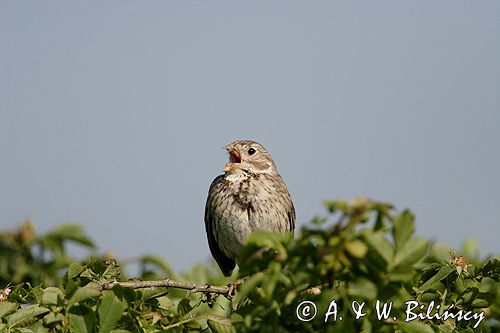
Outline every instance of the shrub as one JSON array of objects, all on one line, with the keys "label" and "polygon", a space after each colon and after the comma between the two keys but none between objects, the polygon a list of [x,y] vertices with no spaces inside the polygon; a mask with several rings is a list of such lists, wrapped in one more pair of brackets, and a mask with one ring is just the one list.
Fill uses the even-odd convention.
[{"label": "shrub", "polygon": [[[218,284],[225,294],[231,291],[224,285],[235,280],[223,278],[213,264],[196,266],[183,275],[175,274],[163,259],[153,256],[144,256],[139,259],[140,279],[122,283],[128,278],[115,258],[92,256],[77,262],[67,254],[66,243],[75,242],[93,250],[94,243],[76,226],[62,226],[44,236],[37,236],[31,224],[24,224],[19,231],[0,234],[0,289],[0,330],[15,332],[150,332],[173,331],[239,332],[262,331],[285,332],[294,331],[309,332],[324,331],[347,332],[493,332],[499,330],[500,310],[500,260],[496,257],[480,259],[470,247],[463,254],[414,235],[415,227],[413,214],[409,210],[397,211],[390,205],[359,198],[349,202],[338,200],[324,203],[329,213],[327,217],[318,217],[301,229],[294,238],[261,232],[252,233],[240,255],[241,268],[237,274],[236,294],[231,296],[210,292],[197,292]],[[170,287],[136,288],[141,280],[161,279],[167,277],[190,289],[194,282],[198,287],[187,291]]]}]

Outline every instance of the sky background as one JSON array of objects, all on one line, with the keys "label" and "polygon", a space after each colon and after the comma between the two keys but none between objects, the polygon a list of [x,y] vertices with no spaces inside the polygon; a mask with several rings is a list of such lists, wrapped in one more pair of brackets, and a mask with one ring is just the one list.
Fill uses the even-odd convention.
[{"label": "sky background", "polygon": [[103,251],[114,250],[121,259],[150,253],[165,257],[179,271],[210,258],[203,221],[204,207],[209,185],[228,161],[223,146],[236,139],[254,139],[270,151],[294,199],[299,226],[324,213],[323,199],[352,198],[360,194],[413,210],[417,217],[417,234],[458,247],[468,238],[477,237],[483,254],[499,254],[500,192],[500,1],[370,1],[362,2],[340,1],[253,1],[249,2],[185,1],[0,1],[0,230],[12,229],[28,218],[33,219],[41,233],[67,221],[79,222]]}]

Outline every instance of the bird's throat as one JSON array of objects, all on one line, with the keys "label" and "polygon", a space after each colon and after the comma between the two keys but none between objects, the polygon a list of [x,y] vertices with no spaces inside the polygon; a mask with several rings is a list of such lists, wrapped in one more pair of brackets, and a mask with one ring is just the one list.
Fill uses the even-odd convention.
[{"label": "bird's throat", "polygon": [[226,164],[223,170],[224,171],[228,173],[232,173],[233,172],[240,167],[240,163],[234,163],[230,162]]}]

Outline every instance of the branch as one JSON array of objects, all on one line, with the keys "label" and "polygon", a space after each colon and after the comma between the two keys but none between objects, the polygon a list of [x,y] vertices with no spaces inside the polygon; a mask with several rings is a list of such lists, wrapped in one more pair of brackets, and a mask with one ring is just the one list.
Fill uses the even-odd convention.
[{"label": "branch", "polygon": [[163,280],[141,281],[142,280],[132,281],[117,281],[103,284],[101,287],[101,290],[106,290],[111,289],[115,286],[118,285],[122,287],[135,289],[140,288],[168,287],[188,290],[192,293],[212,293],[224,295],[231,297],[235,295],[236,291],[235,286],[231,284],[227,286],[211,286],[207,284],[205,285],[198,285],[194,283],[186,282],[181,282],[168,279]]}]

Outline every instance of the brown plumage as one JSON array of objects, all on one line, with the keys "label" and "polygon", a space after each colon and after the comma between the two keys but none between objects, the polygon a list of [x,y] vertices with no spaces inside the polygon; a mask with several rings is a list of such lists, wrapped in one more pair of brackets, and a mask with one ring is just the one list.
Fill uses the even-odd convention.
[{"label": "brown plumage", "polygon": [[224,168],[225,173],[215,178],[210,187],[205,210],[205,224],[210,250],[224,275],[230,276],[238,260],[239,251],[250,233],[255,230],[277,231],[282,233],[293,232],[295,225],[295,211],[290,195],[282,178],[279,174],[272,158],[264,148],[256,142],[248,140],[239,140],[224,147],[229,153],[229,161]]}]

